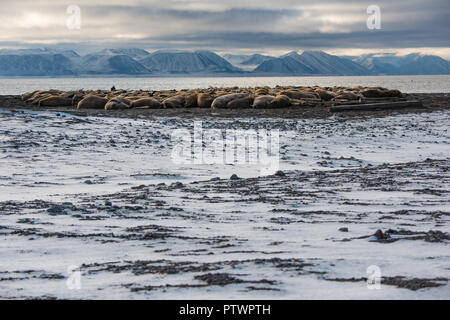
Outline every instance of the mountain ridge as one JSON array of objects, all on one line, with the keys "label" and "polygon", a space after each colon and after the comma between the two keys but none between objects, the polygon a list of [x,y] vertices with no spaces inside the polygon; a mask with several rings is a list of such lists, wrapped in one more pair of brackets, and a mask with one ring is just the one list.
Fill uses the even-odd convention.
[{"label": "mountain ridge", "polygon": [[367,68],[377,74],[384,75],[421,75],[444,74],[450,74],[450,61],[444,59],[435,55],[426,55],[419,53],[413,53],[403,56],[398,56],[391,53],[381,53],[376,54],[367,54],[355,57],[347,57],[355,62],[365,66]]},{"label": "mountain ridge", "polygon": [[0,76],[72,76],[95,75],[157,75],[174,74],[184,75],[188,74],[211,75],[219,74],[278,75],[317,76],[406,75],[413,75],[450,74],[450,61],[435,55],[427,55],[416,53],[401,56],[391,53],[373,53],[356,56],[340,56],[332,55],[323,51],[307,50],[302,52],[292,51],[278,57],[274,57],[260,54],[242,55],[225,54],[221,56],[211,51],[205,50],[190,51],[186,50],[160,50],[152,52],[138,48],[108,48],[85,55],[80,55],[74,50],[58,50],[46,48],[36,49],[0,49]]}]

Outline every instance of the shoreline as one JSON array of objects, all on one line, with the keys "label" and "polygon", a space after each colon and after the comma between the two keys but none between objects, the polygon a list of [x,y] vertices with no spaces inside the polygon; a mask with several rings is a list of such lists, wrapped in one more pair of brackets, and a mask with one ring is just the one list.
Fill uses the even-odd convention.
[{"label": "shoreline", "polygon": [[297,107],[293,106],[284,108],[268,109],[253,109],[249,108],[241,109],[221,109],[199,108],[173,108],[151,109],[131,109],[115,110],[93,109],[78,109],[74,106],[68,107],[40,107],[28,104],[23,101],[20,95],[0,95],[0,110],[16,111],[19,110],[43,111],[67,113],[79,116],[99,117],[134,118],[173,117],[200,119],[260,118],[301,119],[326,119],[338,114],[340,118],[349,119],[354,119],[372,117],[382,117],[400,114],[431,112],[450,109],[450,93],[416,93],[412,94],[403,94],[407,100],[416,100],[422,102],[422,107],[418,107],[398,109],[394,109],[351,111],[337,113],[329,111],[329,106],[318,105],[313,107]]},{"label": "shoreline", "polygon": [[[342,298],[448,298],[450,282],[448,274],[449,212],[445,210],[450,194],[443,186],[449,183],[449,140],[448,123],[450,100],[447,94],[404,95],[409,100],[421,100],[422,108],[331,113],[324,107],[299,107],[276,109],[141,109],[111,110],[39,107],[27,104],[17,96],[0,96],[0,134],[4,155],[0,158],[2,199],[0,203],[4,264],[0,270],[3,279],[0,296],[5,299],[96,299],[119,298],[152,299],[194,297],[201,299],[222,297],[226,294],[242,299],[255,298],[310,298],[319,292],[321,298],[332,298],[336,292],[344,292]],[[181,128],[192,134],[193,118],[209,118],[201,124],[205,130],[275,130],[279,130],[279,171],[274,175],[261,175],[259,164],[197,165],[175,163],[171,156],[177,142],[172,140],[172,133]],[[380,266],[382,290],[367,290],[367,271],[370,266]],[[67,290],[68,267],[74,266],[81,274],[82,290]],[[87,117],[71,117],[57,112],[82,113]],[[22,257],[20,266],[16,264],[18,251]]]}]

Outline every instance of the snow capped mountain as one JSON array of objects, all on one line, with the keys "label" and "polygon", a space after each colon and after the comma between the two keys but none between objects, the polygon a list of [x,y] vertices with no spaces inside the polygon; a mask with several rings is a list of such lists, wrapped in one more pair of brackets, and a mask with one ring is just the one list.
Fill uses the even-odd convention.
[{"label": "snow capped mountain", "polygon": [[421,75],[444,74],[450,74],[450,62],[441,58],[441,57],[430,55],[421,55],[416,57],[411,61],[406,62],[398,68],[398,74],[409,75]]},{"label": "snow capped mountain", "polygon": [[240,64],[245,65],[258,65],[264,62],[273,58],[272,56],[268,56],[259,54],[253,54],[247,59],[245,60]]},{"label": "snow capped mountain", "polygon": [[224,54],[223,57],[229,62],[234,65],[238,67],[243,66],[255,66],[259,65],[265,61],[266,61],[275,57],[258,54],[246,55],[242,55]]},{"label": "snow capped mountain", "polygon": [[272,57],[266,56],[259,54],[246,55],[242,55],[224,54],[223,57],[234,66],[245,71],[249,72],[253,71],[256,67],[265,61],[274,58]]},{"label": "snow capped mountain", "polygon": [[239,68],[235,67],[223,58],[212,52],[208,51],[197,51],[193,52],[187,51],[156,51],[140,61],[144,66],[157,73],[202,73],[241,72]]},{"label": "snow capped mountain", "polygon": [[80,60],[75,69],[78,74],[121,74],[128,75],[147,74],[151,72],[143,65],[132,58],[126,55],[110,55],[94,54],[90,54],[80,58]]},{"label": "snow capped mountain", "polygon": [[421,75],[444,74],[450,74],[450,62],[438,56],[430,55],[425,55],[418,53],[414,53],[403,56],[398,56],[391,53],[379,53],[377,54],[367,54],[351,58],[353,61],[364,66],[376,74],[397,75]]},{"label": "snow capped mountain", "polygon": [[39,48],[35,49],[4,49],[0,50],[0,76],[67,76],[74,75],[73,69],[75,64],[74,61],[80,57],[75,51],[71,50],[58,51],[47,48]]},{"label": "snow capped mountain", "polygon": [[0,49],[0,55],[40,55],[61,54],[69,58],[74,58],[79,57],[78,53],[72,50],[55,50],[48,48],[38,48],[34,49]]},{"label": "snow capped mountain", "polygon": [[105,49],[99,52],[99,54],[106,55],[126,55],[134,59],[139,60],[149,56],[151,54],[147,51],[142,49],[136,48],[114,48],[112,49]]},{"label": "snow capped mountain", "polygon": [[1,49],[0,51],[0,55],[25,55],[38,54],[42,55],[43,54],[53,54],[58,52],[48,48],[32,48],[30,49]]},{"label": "snow capped mountain", "polygon": [[368,69],[352,61],[336,56],[330,55],[322,51],[305,51],[300,56],[297,52],[293,51],[280,57],[267,60],[260,65],[255,70],[255,72],[273,73],[280,74],[285,73],[299,75],[367,75],[372,73]]},{"label": "snow capped mountain", "polygon": [[0,54],[0,76],[63,76],[74,75],[72,60],[62,54],[36,54],[23,54],[19,55],[9,54]]},{"label": "snow capped mountain", "polygon": [[340,57],[328,54],[322,51],[304,51],[299,57],[303,63],[307,65],[313,69],[316,73],[326,75],[365,75],[370,74],[366,68],[354,62],[344,59]]},{"label": "snow capped mountain", "polygon": [[279,58],[270,59],[264,62],[257,67],[253,72],[260,73],[287,74],[304,75],[311,75],[315,72],[313,69],[306,65],[298,59],[288,54]]},{"label": "snow capped mountain", "polygon": [[242,64],[242,63],[247,60],[252,56],[250,55],[243,55],[227,54],[223,54],[222,57],[233,65],[237,66]]},{"label": "snow capped mountain", "polygon": [[73,50],[59,50],[45,48],[41,49],[0,49],[0,76],[65,76],[122,74],[127,75],[166,74],[199,74],[242,73],[262,75],[296,75],[303,76],[319,75],[348,76],[371,75],[417,75],[450,74],[450,62],[438,56],[415,53],[401,56],[391,53],[375,53],[358,56],[339,56],[331,55],[322,51],[305,51],[300,54],[296,50],[279,57],[272,57],[259,54],[247,55],[238,55],[226,54],[222,57],[213,52],[204,50],[194,51],[161,50],[151,53],[145,50],[137,48],[121,48],[105,49],[98,52],[81,56]]},{"label": "snow capped mountain", "polygon": [[91,75],[124,74],[124,75],[147,74],[151,72],[138,62],[128,55],[118,53],[122,52],[127,52],[134,55],[143,54],[139,49],[106,49],[99,53],[90,54],[83,56],[77,55],[79,54],[72,50],[59,51],[46,48],[42,49],[0,50],[0,76],[48,76]]}]

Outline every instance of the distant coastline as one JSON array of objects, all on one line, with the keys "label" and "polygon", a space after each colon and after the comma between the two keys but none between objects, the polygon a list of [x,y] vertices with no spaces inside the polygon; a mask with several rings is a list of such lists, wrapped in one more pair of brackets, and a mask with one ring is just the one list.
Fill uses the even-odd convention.
[{"label": "distant coastline", "polygon": [[0,95],[16,95],[37,90],[52,89],[69,90],[88,89],[109,89],[113,86],[122,89],[165,90],[193,89],[215,87],[230,87],[234,86],[243,87],[267,86],[272,87],[279,85],[304,86],[312,86],[316,85],[325,87],[342,86],[381,86],[400,90],[406,93],[450,93],[450,75],[425,75],[403,76],[287,76],[277,77],[225,75],[221,77],[217,76],[198,76],[190,75],[161,77],[163,76],[122,76],[114,75],[102,76],[79,77],[0,77]]},{"label": "distant coastline", "polygon": [[386,75],[382,74],[372,75],[335,75],[331,74],[327,75],[319,74],[321,75],[299,75],[293,74],[255,73],[250,72],[246,73],[207,73],[203,74],[199,73],[183,74],[143,74],[139,75],[121,74],[110,74],[78,75],[66,75],[24,76],[6,76],[0,75],[0,79],[27,79],[31,78],[42,79],[95,79],[126,78],[139,78],[143,79],[148,78],[152,79],[159,78],[290,78],[294,77],[303,78],[319,78],[340,77],[344,78],[353,77],[403,77],[426,76],[446,76],[447,74],[414,75]]},{"label": "distant coastline", "polygon": [[415,53],[403,56],[399,56],[388,53],[384,54],[367,54],[359,56],[338,56],[329,54],[323,51],[303,51],[301,54],[295,50],[279,57],[265,56],[258,54],[248,55],[218,54],[214,52],[205,50],[193,51],[156,51],[151,53],[145,50],[136,48],[124,48],[120,49],[107,49],[84,55],[80,55],[73,50],[60,51],[49,49],[0,50],[0,77],[104,77],[108,76],[121,77],[142,77],[146,78],[161,77],[275,77],[298,76],[307,77],[330,76],[427,75],[450,74],[450,62],[438,56]]}]

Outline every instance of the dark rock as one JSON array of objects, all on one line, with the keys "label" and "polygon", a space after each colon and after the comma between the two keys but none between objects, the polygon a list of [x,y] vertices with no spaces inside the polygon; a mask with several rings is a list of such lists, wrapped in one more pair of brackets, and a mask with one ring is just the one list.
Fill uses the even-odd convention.
[{"label": "dark rock", "polygon": [[209,285],[214,285],[223,286],[231,284],[236,284],[244,282],[243,280],[236,278],[229,274],[223,273],[217,273],[215,274],[209,273],[203,275],[195,276],[195,280],[200,280],[205,282]]},{"label": "dark rock", "polygon": [[383,233],[380,229],[376,231],[374,235],[378,240],[386,240],[390,238],[389,234],[387,233]]},{"label": "dark rock", "polygon": [[285,175],[285,173],[283,171],[279,170],[275,173],[275,176],[284,177]]},{"label": "dark rock", "polygon": [[47,208],[47,212],[51,215],[60,215],[67,214],[64,211],[64,207],[60,205],[56,205],[52,207],[48,209]]},{"label": "dark rock", "polygon": [[171,184],[171,188],[183,188],[184,186],[184,184],[180,182],[176,182],[176,183]]}]

